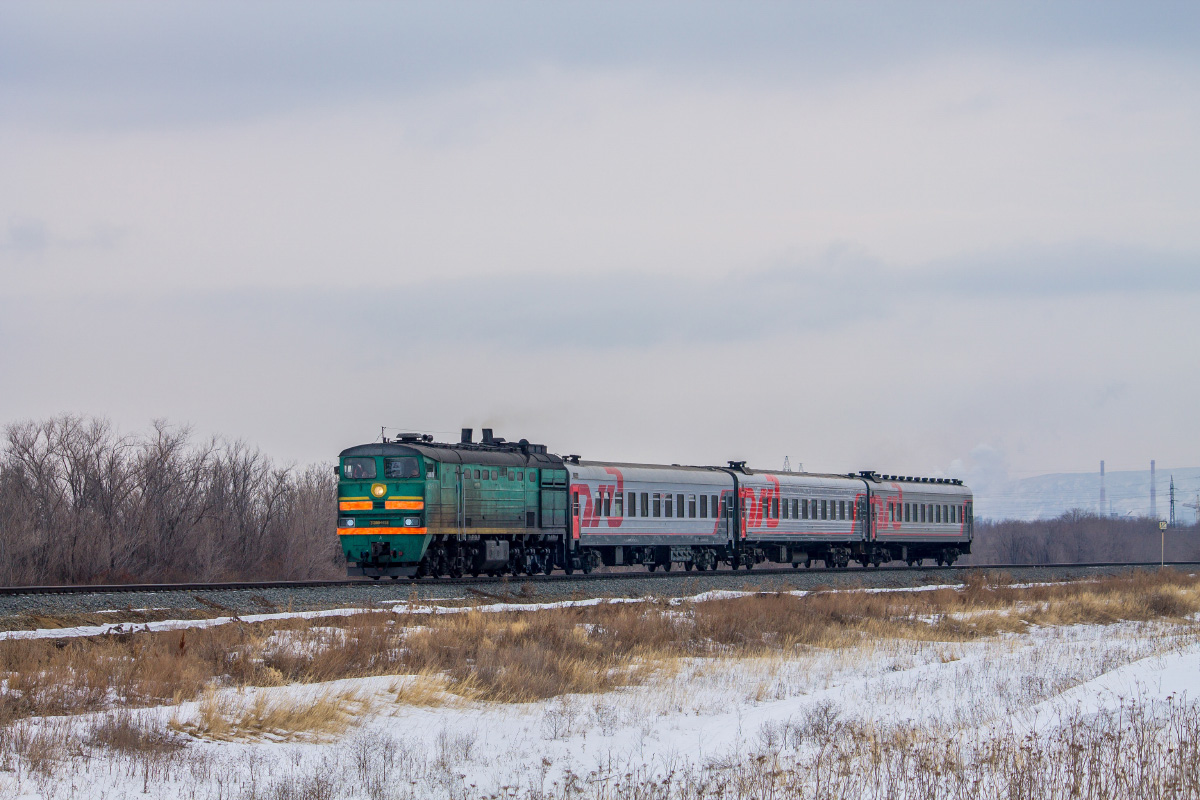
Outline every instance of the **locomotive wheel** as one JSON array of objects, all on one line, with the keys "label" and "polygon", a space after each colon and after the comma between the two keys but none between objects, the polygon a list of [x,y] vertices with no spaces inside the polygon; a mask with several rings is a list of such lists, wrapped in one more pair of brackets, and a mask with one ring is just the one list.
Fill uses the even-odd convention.
[{"label": "locomotive wheel", "polygon": [[657,564],[652,562],[647,564],[648,571],[651,572],[655,572],[657,568]]},{"label": "locomotive wheel", "polygon": [[564,571],[566,575],[573,575],[574,569],[568,562],[568,565],[564,567]]},{"label": "locomotive wheel", "polygon": [[672,568],[672,562],[668,561],[662,565],[664,572],[670,572]]},{"label": "locomotive wheel", "polygon": [[691,571],[694,567],[694,563],[691,561],[687,561],[689,562],[685,562],[684,567],[686,571]]},{"label": "locomotive wheel", "polygon": [[393,575],[389,578],[393,581],[394,581],[398,580],[399,576],[397,575]]},{"label": "locomotive wheel", "polygon": [[811,568],[812,564],[812,560],[811,557],[806,559],[805,564],[806,569]]},{"label": "locomotive wheel", "polygon": [[373,579],[371,580],[377,581],[379,580],[381,576],[375,575],[370,577]]},{"label": "locomotive wheel", "polygon": [[582,566],[582,570],[584,574],[590,574],[592,571],[592,566],[589,558],[583,562]]},{"label": "locomotive wheel", "polygon": [[719,565],[717,559],[714,555],[710,560],[708,565],[709,571],[716,571]]},{"label": "locomotive wheel", "polygon": [[793,562],[792,564],[792,568],[794,569],[798,569],[799,565],[799,562]]},{"label": "locomotive wheel", "polygon": [[553,571],[554,565],[548,558],[543,567],[543,573],[546,575],[550,575]]},{"label": "locomotive wheel", "polygon": [[477,578],[479,577],[481,573],[480,571],[476,569],[472,569],[470,573],[472,578]]}]

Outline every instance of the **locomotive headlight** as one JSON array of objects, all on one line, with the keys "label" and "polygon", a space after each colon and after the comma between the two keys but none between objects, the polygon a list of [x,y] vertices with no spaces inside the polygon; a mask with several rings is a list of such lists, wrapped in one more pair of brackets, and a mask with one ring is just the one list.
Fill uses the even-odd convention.
[{"label": "locomotive headlight", "polygon": [[377,498],[382,497],[386,494],[387,488],[385,484],[380,483],[372,484],[371,491],[372,495]]},{"label": "locomotive headlight", "polygon": [[417,526],[419,522],[419,518],[415,517],[405,517],[403,522],[404,526],[409,527],[413,527]]},{"label": "locomotive headlight", "polygon": [[337,526],[344,528],[353,527],[355,526],[355,518],[340,518]]}]

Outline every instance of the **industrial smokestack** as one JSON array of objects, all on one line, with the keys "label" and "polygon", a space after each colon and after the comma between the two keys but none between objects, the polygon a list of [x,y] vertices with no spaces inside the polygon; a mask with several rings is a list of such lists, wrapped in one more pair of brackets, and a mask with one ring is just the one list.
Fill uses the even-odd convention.
[{"label": "industrial smokestack", "polygon": [[1103,516],[1107,513],[1106,510],[1105,474],[1105,464],[1104,460],[1100,460],[1100,515]]},{"label": "industrial smokestack", "polygon": [[1155,460],[1151,460],[1150,465],[1150,514],[1151,518],[1157,519],[1156,500]]}]

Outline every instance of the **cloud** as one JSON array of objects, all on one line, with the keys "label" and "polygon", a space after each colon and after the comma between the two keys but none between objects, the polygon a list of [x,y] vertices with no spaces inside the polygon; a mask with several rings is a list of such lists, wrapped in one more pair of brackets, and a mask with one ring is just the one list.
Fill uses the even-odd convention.
[{"label": "cloud", "polygon": [[272,3],[220,2],[156,4],[112,2],[96,7],[47,3],[0,6],[0,82],[10,114],[73,125],[102,127],[204,125],[335,105],[368,97],[427,93],[544,65],[567,69],[605,70],[638,64],[657,72],[697,76],[704,80],[741,72],[762,83],[796,72],[823,79],[884,69],[939,53],[1014,50],[1033,57],[1065,49],[1086,50],[1116,45],[1194,56],[1194,43],[1200,35],[1200,14],[1193,3],[1157,4],[1153,14],[1136,4],[1119,2],[1003,3],[948,7],[943,3],[765,3],[749,10],[723,3],[643,2],[583,4],[516,2],[488,4],[428,3],[330,5],[318,2],[289,2],[286,13]]},{"label": "cloud", "polygon": [[44,254],[55,248],[69,250],[108,250],[118,247],[126,234],[125,230],[113,226],[103,225],[96,226],[88,233],[76,237],[62,236],[51,232],[44,221],[36,219],[28,219],[20,221],[9,221],[6,232],[0,235],[0,254],[5,253],[17,258]]},{"label": "cloud", "polygon": [[926,272],[925,289],[940,287],[944,291],[981,296],[1069,297],[1096,294],[1194,293],[1200,290],[1200,254],[1157,251],[1149,247],[1096,241],[1086,241],[1049,245],[1011,246],[934,262]]}]

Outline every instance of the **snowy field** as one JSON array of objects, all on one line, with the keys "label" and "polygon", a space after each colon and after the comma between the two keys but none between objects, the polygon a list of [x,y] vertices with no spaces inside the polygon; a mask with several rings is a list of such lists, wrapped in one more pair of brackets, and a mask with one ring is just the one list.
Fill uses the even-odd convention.
[{"label": "snowy field", "polygon": [[[1083,797],[1122,797],[1122,784],[1154,797],[1196,797],[1196,706],[1200,688],[1200,632],[1194,615],[1062,625],[1026,624],[1019,630],[939,642],[936,636],[863,637],[839,646],[784,645],[752,655],[712,655],[655,660],[637,682],[599,693],[579,693],[520,703],[472,699],[435,673],[384,675],[280,686],[209,687],[200,698],[156,706],[17,720],[6,728],[0,798],[337,798],[614,797],[1051,797],[1070,785]],[[665,603],[661,614],[687,616],[696,605],[737,602],[737,595]],[[936,612],[923,622],[968,624],[978,610]],[[337,636],[344,613],[308,620]],[[571,604],[518,607],[520,615],[542,614]],[[157,624],[168,629],[221,624],[211,620]],[[97,635],[81,629],[52,632],[55,637]],[[462,609],[403,609],[407,621],[416,610],[433,614]],[[998,613],[1020,613],[1024,600]]]}]

